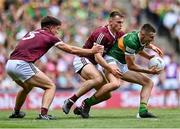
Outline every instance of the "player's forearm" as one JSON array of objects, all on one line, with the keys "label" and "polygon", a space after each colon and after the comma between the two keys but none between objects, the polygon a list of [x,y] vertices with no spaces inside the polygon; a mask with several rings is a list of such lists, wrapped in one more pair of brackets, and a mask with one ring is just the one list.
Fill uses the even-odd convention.
[{"label": "player's forearm", "polygon": [[62,41],[60,42],[58,42],[56,46],[57,47],[62,50],[69,53],[74,54],[81,56],[91,55],[94,54],[92,49],[84,49],[79,47],[73,46],[67,44]]},{"label": "player's forearm", "polygon": [[151,43],[147,46],[145,47],[153,50],[159,47],[157,47],[157,46]]},{"label": "player's forearm", "polygon": [[84,49],[79,47],[71,46],[72,51],[70,52],[73,54],[75,54],[81,56],[85,56],[94,54],[92,50],[93,49]]},{"label": "player's forearm", "polygon": [[150,43],[147,47],[146,45],[146,48],[152,49],[154,45]]},{"label": "player's forearm", "polygon": [[98,54],[95,54],[95,59],[98,64],[99,64],[104,68],[109,71],[110,67],[109,65],[105,60],[100,53],[96,53]]},{"label": "player's forearm", "polygon": [[131,65],[129,66],[128,64],[128,69],[133,71],[140,72],[144,73],[151,74],[149,70],[150,69],[147,69],[138,65],[134,64],[135,65]]},{"label": "player's forearm", "polygon": [[143,67],[140,66],[135,63],[135,56],[133,55],[126,55],[125,58],[129,71],[130,70],[138,72],[148,73],[148,70],[143,68]]}]

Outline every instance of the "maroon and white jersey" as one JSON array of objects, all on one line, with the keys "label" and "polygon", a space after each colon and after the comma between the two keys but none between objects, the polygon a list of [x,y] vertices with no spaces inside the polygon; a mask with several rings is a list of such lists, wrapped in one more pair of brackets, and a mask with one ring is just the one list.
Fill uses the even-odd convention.
[{"label": "maroon and white jersey", "polygon": [[[111,49],[114,44],[116,39],[124,35],[124,32],[118,32],[117,34],[113,35],[109,28],[107,27],[109,26],[103,26],[98,28],[92,33],[91,34],[86,42],[83,47],[83,48],[90,49],[93,47],[94,43],[97,43],[104,46],[104,51],[103,55],[104,55]],[[97,64],[95,60],[94,55],[90,56],[86,56],[86,58],[88,58],[93,64]]]},{"label": "maroon and white jersey", "polygon": [[32,31],[26,34],[20,41],[13,52],[11,53],[10,58],[12,60],[22,60],[28,62],[34,62],[40,58],[42,56],[54,45],[61,40],[59,39],[51,33],[45,30],[41,29],[38,30]]}]

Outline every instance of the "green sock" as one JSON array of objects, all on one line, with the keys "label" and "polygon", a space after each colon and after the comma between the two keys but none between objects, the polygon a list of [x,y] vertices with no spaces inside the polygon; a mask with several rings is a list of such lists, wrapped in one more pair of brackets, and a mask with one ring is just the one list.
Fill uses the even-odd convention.
[{"label": "green sock", "polygon": [[147,103],[141,102],[140,105],[139,109],[139,113],[142,113],[147,112],[148,108],[147,110]]},{"label": "green sock", "polygon": [[100,101],[95,98],[95,96],[93,96],[91,97],[86,99],[85,102],[88,106],[92,106],[95,105],[100,102]]}]

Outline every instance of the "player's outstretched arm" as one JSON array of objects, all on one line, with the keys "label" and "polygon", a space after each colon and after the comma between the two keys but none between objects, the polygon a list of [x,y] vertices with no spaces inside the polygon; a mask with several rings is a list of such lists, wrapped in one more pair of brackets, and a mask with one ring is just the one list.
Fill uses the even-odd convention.
[{"label": "player's outstretched arm", "polygon": [[159,54],[160,57],[161,55],[161,58],[164,54],[162,50],[158,47],[151,43],[145,48],[153,49],[152,50]]},{"label": "player's outstretched arm", "polygon": [[57,47],[62,50],[69,53],[74,54],[81,56],[93,55],[94,54],[100,52],[102,52],[104,48],[103,46],[95,44],[91,49],[85,49],[78,47],[69,45],[61,41],[62,42],[57,43],[56,47]]}]

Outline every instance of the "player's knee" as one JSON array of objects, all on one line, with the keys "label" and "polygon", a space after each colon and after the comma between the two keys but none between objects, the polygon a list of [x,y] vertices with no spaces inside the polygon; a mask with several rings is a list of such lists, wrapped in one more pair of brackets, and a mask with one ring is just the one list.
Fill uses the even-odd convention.
[{"label": "player's knee", "polygon": [[111,83],[111,91],[118,89],[120,85],[120,82],[118,81],[114,81],[112,82]]},{"label": "player's knee", "polygon": [[51,83],[50,86],[51,89],[56,89],[56,85],[53,83]]},{"label": "player's knee", "polygon": [[49,82],[45,85],[44,85],[43,89],[46,89],[44,90],[49,89],[54,89],[55,91],[56,87],[55,84],[53,82]]},{"label": "player's knee", "polygon": [[152,88],[154,84],[152,80],[151,79],[147,79],[145,80],[144,81],[144,85]]},{"label": "player's knee", "polygon": [[96,84],[99,85],[103,83],[103,77],[101,76],[99,76],[95,78]]}]

